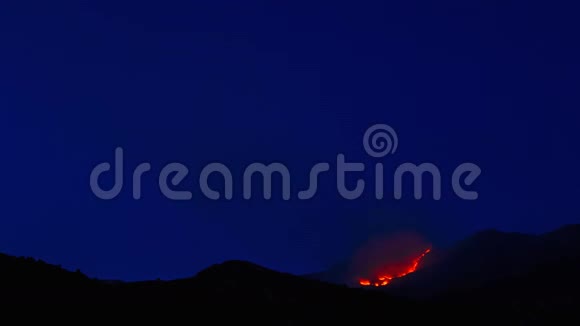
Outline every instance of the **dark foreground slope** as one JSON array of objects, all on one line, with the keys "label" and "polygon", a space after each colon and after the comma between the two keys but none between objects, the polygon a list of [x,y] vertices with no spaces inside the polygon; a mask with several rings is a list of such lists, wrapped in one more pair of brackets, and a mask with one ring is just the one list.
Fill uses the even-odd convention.
[{"label": "dark foreground slope", "polygon": [[541,235],[532,235],[502,232],[491,230],[478,233],[466,239],[447,251],[440,252],[438,261],[392,283],[388,288],[389,292],[416,297],[436,297],[453,293],[483,290],[487,291],[491,288],[507,288],[506,284],[526,283],[528,288],[539,295],[546,296],[552,292],[544,292],[550,289],[557,289],[556,284],[563,282],[570,291],[578,289],[578,278],[572,275],[580,270],[580,225],[569,225],[552,232]]},{"label": "dark foreground slope", "polygon": [[212,266],[190,278],[171,281],[121,282],[104,282],[88,278],[79,272],[72,272],[32,259],[1,255],[0,260],[0,303],[6,306],[11,304],[26,305],[51,305],[60,304],[60,307],[80,306],[102,310],[105,306],[132,305],[142,306],[140,316],[154,312],[169,306],[173,309],[181,310],[188,319],[196,320],[209,315],[214,323],[232,320],[241,323],[265,322],[270,324],[298,325],[342,322],[354,319],[357,324],[368,324],[404,321],[411,318],[406,324],[421,324],[425,321],[442,320],[451,323],[459,322],[453,314],[446,313],[450,308],[393,297],[381,292],[349,288],[278,272],[251,263],[240,261],[230,261]]},{"label": "dark foreground slope", "polygon": [[[501,232],[496,230],[489,230],[478,233],[445,250],[434,248],[425,261],[416,272],[392,281],[389,285],[378,290],[397,297],[404,297],[427,302],[442,304],[446,306],[475,309],[496,322],[506,321],[502,316],[523,323],[553,324],[560,318],[578,319],[575,311],[580,305],[580,225],[568,225],[552,232],[540,235]],[[340,277],[346,274],[338,267],[325,272],[309,275],[309,278],[327,280],[338,284],[353,281]]]},{"label": "dark foreground slope", "polygon": [[[463,324],[544,325],[560,324],[562,319],[577,319],[576,310],[580,305],[580,245],[580,226],[569,226],[539,237],[493,231],[483,232],[463,241],[432,264],[384,288],[353,288],[275,271],[244,261],[230,261],[212,266],[189,278],[170,281],[124,282],[105,282],[89,278],[79,272],[73,272],[33,259],[0,255],[0,304],[45,304],[83,305],[89,308],[117,304],[159,307],[169,305],[186,308],[186,312],[192,316],[209,313],[219,307],[219,313],[211,313],[214,321],[235,317],[238,322],[264,321],[273,324],[304,324],[352,321],[358,324],[397,323],[420,325],[427,323]],[[143,307],[144,314],[155,310]]]}]

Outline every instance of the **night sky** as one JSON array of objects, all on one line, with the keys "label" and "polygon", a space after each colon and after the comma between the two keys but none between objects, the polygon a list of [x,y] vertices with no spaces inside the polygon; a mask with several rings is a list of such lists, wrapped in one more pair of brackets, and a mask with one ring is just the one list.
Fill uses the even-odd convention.
[{"label": "night sky", "polygon": [[[37,258],[99,278],[133,280],[186,277],[210,265],[230,259],[243,259],[285,272],[304,273],[322,270],[347,258],[368,239],[401,231],[416,231],[434,245],[445,246],[484,228],[537,233],[580,221],[578,213],[580,162],[578,147],[580,64],[578,8],[553,2],[509,1],[461,1],[317,2],[185,1],[181,3],[135,1],[39,2],[3,1],[0,7],[0,125],[2,181],[0,215],[0,252]],[[440,168],[443,182],[443,198],[414,200],[410,188],[402,200],[393,199],[386,180],[385,199],[375,200],[372,190],[373,166],[384,162],[387,177],[398,164],[432,162]],[[349,180],[351,188],[359,175],[367,178],[365,196],[349,201],[337,195],[334,171],[320,177],[317,196],[300,202],[294,194],[308,185],[310,167],[319,162],[333,163],[340,152],[351,162],[365,162],[367,170]],[[242,175],[247,164],[283,162],[291,172],[292,200],[281,200],[280,181],[273,181],[273,199],[242,199]],[[125,149],[125,186],[118,197],[107,202],[96,198],[88,185],[92,168],[102,162],[113,162],[115,147]],[[229,167],[234,177],[234,197],[231,201],[205,199],[198,186],[199,171],[210,162],[221,162]],[[397,152],[380,160],[369,156],[362,145],[364,130],[377,123],[385,123],[396,129],[399,140]],[[194,192],[190,201],[173,201],[161,196],[156,177],[163,166],[176,161],[189,167],[190,173],[177,188]],[[450,185],[452,169],[464,162],[474,162],[483,172],[470,188],[479,192],[477,201],[464,201],[453,194]],[[131,171],[140,162],[150,162],[153,170],[144,176],[142,199],[132,199]],[[103,188],[113,180],[103,176]],[[220,178],[211,181],[219,190]]]}]

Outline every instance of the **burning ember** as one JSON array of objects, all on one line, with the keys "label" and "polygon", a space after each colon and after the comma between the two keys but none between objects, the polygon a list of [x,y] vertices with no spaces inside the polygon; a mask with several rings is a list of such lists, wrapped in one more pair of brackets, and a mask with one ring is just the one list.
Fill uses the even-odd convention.
[{"label": "burning ember", "polygon": [[402,277],[414,272],[418,269],[424,257],[431,251],[432,245],[419,234],[414,231],[400,231],[395,233],[385,234],[367,239],[354,254],[350,264],[349,279],[354,280],[361,286],[386,286],[394,279]]},{"label": "burning ember", "polygon": [[376,286],[374,287],[384,286],[388,285],[393,279],[405,276],[416,271],[423,257],[429,253],[432,249],[427,249],[418,256],[411,259],[407,259],[399,262],[386,264],[385,266],[381,266],[375,273],[376,277],[372,279],[363,278],[358,281],[361,286]]}]

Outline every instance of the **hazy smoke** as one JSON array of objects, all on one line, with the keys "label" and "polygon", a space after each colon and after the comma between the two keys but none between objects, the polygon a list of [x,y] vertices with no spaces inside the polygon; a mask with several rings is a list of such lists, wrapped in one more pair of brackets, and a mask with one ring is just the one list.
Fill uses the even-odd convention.
[{"label": "hazy smoke", "polygon": [[412,232],[402,232],[372,239],[363,245],[354,255],[350,268],[352,276],[357,277],[370,277],[378,275],[378,273],[389,273],[396,274],[399,269],[407,267],[410,262],[430,247],[430,244],[422,238],[419,234]]}]

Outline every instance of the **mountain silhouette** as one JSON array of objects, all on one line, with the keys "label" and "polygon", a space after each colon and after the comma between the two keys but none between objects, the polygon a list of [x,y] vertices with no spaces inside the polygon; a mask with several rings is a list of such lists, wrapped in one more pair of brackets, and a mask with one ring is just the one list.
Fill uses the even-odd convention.
[{"label": "mountain silhouette", "polygon": [[[536,283],[545,282],[550,283],[558,274],[580,267],[580,225],[569,225],[554,231],[540,235],[533,235],[503,232],[492,230],[480,232],[462,241],[455,246],[439,253],[438,261],[422,268],[404,278],[395,280],[388,288],[389,292],[414,296],[436,296],[448,292],[465,291],[493,287],[493,282],[505,282],[506,280],[529,279],[532,288],[536,288]],[[532,282],[531,277],[540,270],[552,270],[552,272]],[[575,280],[566,280],[570,285],[575,284]]]},{"label": "mountain silhouette", "polygon": [[[4,304],[42,304],[51,303],[96,305],[109,304],[142,304],[198,307],[204,305],[220,306],[245,305],[247,316],[240,321],[264,320],[274,323],[305,324],[318,320],[338,322],[356,315],[357,323],[391,322],[395,320],[404,320],[409,324],[421,324],[425,322],[465,322],[464,316],[457,311],[470,314],[468,322],[472,324],[540,324],[553,323],[562,318],[577,318],[573,314],[580,303],[580,280],[580,225],[570,225],[542,235],[531,235],[490,230],[477,233],[446,250],[434,249],[417,271],[395,280],[387,286],[366,288],[346,286],[348,275],[340,265],[326,273],[298,276],[269,269],[249,262],[232,260],[210,266],[191,277],[167,281],[157,280],[136,282],[106,281],[90,278],[79,271],[70,271],[33,258],[17,257],[0,254],[0,301]],[[269,320],[263,308],[271,305],[285,307],[306,307],[307,314],[295,310],[275,320]],[[214,321],[228,315],[213,316]]]},{"label": "mountain silhouette", "polygon": [[[476,308],[473,312],[483,319],[488,318],[494,319],[492,315],[503,316],[502,323],[508,318],[517,323],[530,324],[553,324],[556,318],[577,318],[573,312],[580,303],[580,225],[568,225],[554,231],[539,235],[533,235],[493,230],[479,232],[447,249],[434,248],[415,272],[391,281],[388,286],[371,289],[399,297],[411,298],[422,302],[443,303],[447,306],[469,309]],[[307,278],[322,280],[339,284],[353,284],[345,268],[348,264],[343,263],[324,272],[306,275]]]}]

